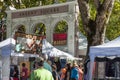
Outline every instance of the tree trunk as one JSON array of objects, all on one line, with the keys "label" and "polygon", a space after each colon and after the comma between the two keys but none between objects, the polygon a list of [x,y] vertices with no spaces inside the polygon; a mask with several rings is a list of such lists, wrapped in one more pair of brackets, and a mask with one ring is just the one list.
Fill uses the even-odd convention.
[{"label": "tree trunk", "polygon": [[78,0],[79,8],[79,9],[81,13],[81,15],[83,26],[87,36],[88,43],[87,50],[88,48],[87,53],[87,57],[89,53],[89,47],[92,46],[100,45],[100,44],[104,43],[105,34],[106,30],[106,25],[108,22],[110,15],[111,14],[114,3],[115,0],[104,0],[102,3],[98,0],[94,0],[94,4],[92,4],[96,6],[96,16],[95,20],[91,19],[90,16],[89,0]]}]

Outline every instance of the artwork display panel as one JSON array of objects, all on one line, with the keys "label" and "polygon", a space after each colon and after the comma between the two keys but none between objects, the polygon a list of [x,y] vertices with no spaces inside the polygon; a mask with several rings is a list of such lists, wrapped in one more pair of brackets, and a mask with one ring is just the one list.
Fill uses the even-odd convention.
[{"label": "artwork display panel", "polygon": [[40,36],[28,34],[20,33],[15,33],[16,45],[15,50],[16,52],[25,53],[39,54],[42,52],[42,41],[44,37],[45,36]]}]

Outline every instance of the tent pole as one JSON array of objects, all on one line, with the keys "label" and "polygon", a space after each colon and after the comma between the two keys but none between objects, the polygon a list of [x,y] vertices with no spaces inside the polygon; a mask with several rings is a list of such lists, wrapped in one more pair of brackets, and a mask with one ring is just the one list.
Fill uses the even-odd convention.
[{"label": "tent pole", "polygon": [[93,69],[94,65],[94,59],[90,59],[89,66],[90,66],[89,75],[89,79],[87,80],[92,80]]}]

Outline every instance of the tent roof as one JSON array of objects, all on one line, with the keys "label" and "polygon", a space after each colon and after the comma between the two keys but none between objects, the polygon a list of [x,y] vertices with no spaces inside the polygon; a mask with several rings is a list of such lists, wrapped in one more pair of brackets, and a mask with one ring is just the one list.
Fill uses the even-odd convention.
[{"label": "tent roof", "polygon": [[16,42],[15,41],[13,38],[9,38],[1,42],[0,43],[0,48],[5,47],[11,45],[15,45]]},{"label": "tent roof", "polygon": [[66,52],[64,52],[58,49],[53,46],[45,39],[43,39],[42,52],[43,53],[50,55],[48,56],[59,57],[64,57],[74,59],[76,58],[70,54]]},{"label": "tent roof", "polygon": [[91,45],[89,54],[90,58],[94,58],[93,59],[97,56],[97,57],[101,56],[101,57],[105,56],[103,57],[108,56],[120,56],[120,37],[119,37],[115,39],[111,41],[110,41],[107,43],[105,43],[101,45],[96,46],[92,46]]},{"label": "tent roof", "polygon": [[13,38],[9,38],[5,40],[1,42],[0,41],[0,45],[2,56],[9,56],[11,53],[12,49],[14,49],[15,45],[15,40]]}]

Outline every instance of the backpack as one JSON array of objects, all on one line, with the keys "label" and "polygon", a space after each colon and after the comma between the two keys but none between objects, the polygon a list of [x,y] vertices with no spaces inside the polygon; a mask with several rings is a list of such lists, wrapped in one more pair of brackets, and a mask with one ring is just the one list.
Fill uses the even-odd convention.
[{"label": "backpack", "polygon": [[52,72],[53,78],[55,74],[58,78],[58,80],[60,80],[60,75],[55,71]]}]

